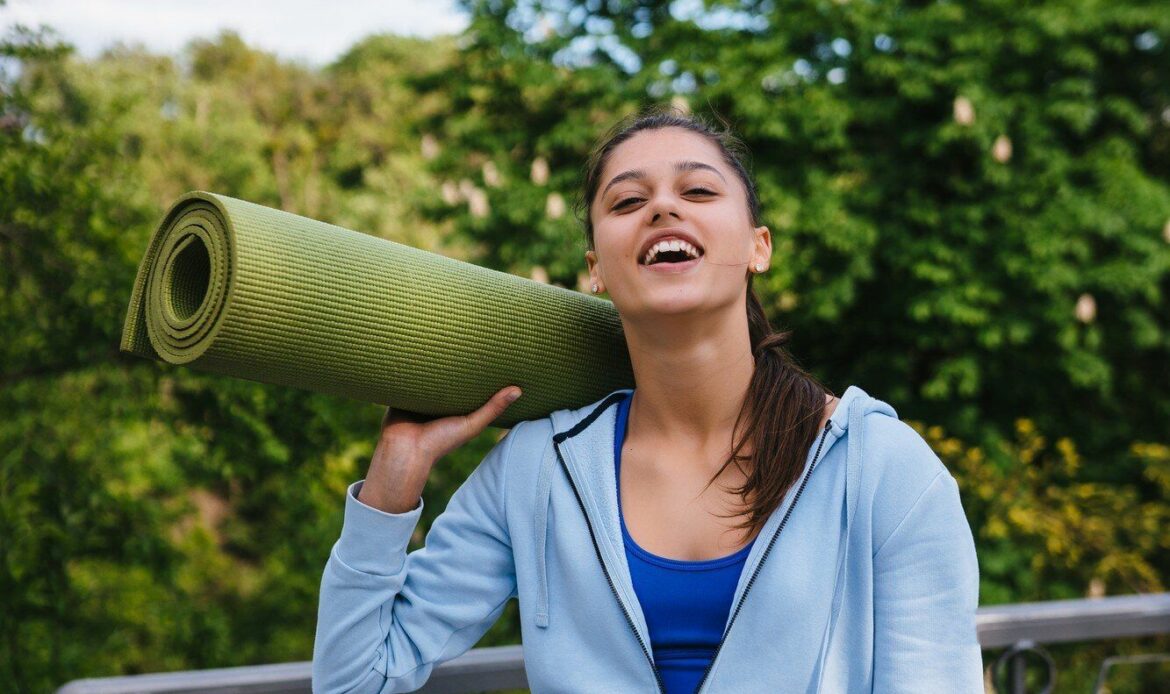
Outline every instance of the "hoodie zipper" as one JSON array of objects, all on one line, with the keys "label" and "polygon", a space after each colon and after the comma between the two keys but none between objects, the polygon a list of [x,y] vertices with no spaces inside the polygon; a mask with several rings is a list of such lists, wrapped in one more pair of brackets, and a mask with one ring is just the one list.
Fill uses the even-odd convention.
[{"label": "hoodie zipper", "polygon": [[818,462],[823,445],[831,426],[831,422],[826,422],[812,462],[807,472],[799,485],[792,503],[787,510],[776,531],[772,536],[748,582],[744,590],[719,643],[716,648],[700,681],[695,690],[696,694],[701,691],[706,682],[716,660],[752,587],[776,541],[786,524]]},{"label": "hoodie zipper", "polygon": [[638,642],[655,678],[660,694],[665,694],[665,686],[660,673],[654,662],[649,649],[637,630],[631,617],[619,595],[603,560],[595,534],[577,487],[559,450],[559,443],[554,437],[554,447],[559,462],[568,478],[589,530],[595,552],[609,586],[631,630]]}]

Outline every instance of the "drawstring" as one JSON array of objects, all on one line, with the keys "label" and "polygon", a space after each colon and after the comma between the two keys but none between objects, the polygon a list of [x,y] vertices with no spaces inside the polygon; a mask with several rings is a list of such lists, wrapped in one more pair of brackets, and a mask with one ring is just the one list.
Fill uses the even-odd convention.
[{"label": "drawstring", "polygon": [[552,474],[555,456],[551,455],[546,447],[538,473],[536,489],[535,518],[535,537],[537,580],[537,588],[535,622],[537,627],[545,628],[549,627],[549,601],[546,556],[547,536],[547,522],[548,512],[551,501],[551,490]]},{"label": "drawstring", "polygon": [[[817,660],[819,670],[816,691],[822,691],[825,677],[825,658],[832,641],[843,599],[847,574],[847,564],[850,533],[859,495],[862,454],[864,442],[864,415],[873,399],[868,396],[853,398],[850,404],[848,415],[845,496],[845,527],[841,537],[841,542],[838,552],[835,587],[831,607],[829,623],[823,638],[819,656]],[[834,690],[835,685],[830,682],[829,691]]]},{"label": "drawstring", "polygon": [[849,411],[849,431],[847,457],[846,491],[848,515],[846,521],[846,536],[852,524],[856,510],[860,487],[861,464],[864,441],[864,424],[863,417],[874,398],[866,396],[854,398]]}]

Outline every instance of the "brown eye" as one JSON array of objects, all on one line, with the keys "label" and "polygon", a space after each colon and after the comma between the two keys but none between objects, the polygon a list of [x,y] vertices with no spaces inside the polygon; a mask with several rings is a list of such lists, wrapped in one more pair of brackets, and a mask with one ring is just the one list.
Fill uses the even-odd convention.
[{"label": "brown eye", "polygon": [[714,192],[705,188],[694,188],[687,190],[687,194],[702,195],[714,195]]},{"label": "brown eye", "polygon": [[627,206],[641,200],[641,198],[633,197],[623,199],[613,206],[612,210],[618,210],[622,209]]}]

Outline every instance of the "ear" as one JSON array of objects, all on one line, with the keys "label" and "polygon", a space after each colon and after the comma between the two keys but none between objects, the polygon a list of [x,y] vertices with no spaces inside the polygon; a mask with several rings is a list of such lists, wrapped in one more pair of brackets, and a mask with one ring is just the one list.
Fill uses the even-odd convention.
[{"label": "ear", "polygon": [[598,268],[598,262],[596,254],[594,250],[588,250],[585,255],[591,284],[596,284],[598,288],[597,294],[605,292],[605,287]]},{"label": "ear", "polygon": [[751,264],[751,268],[754,272],[755,264],[762,264],[764,272],[769,268],[772,250],[772,246],[769,227],[765,226],[759,226],[754,229],[755,243]]}]

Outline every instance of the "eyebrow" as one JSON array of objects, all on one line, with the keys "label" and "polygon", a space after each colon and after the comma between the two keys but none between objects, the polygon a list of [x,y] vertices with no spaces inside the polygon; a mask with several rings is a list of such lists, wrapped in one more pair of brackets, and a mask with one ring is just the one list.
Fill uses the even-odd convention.
[{"label": "eyebrow", "polygon": [[[702,170],[710,171],[718,175],[726,184],[726,179],[716,168],[705,163],[694,161],[680,161],[674,163],[674,171],[679,172]],[[602,191],[603,195],[614,185],[623,181],[635,179],[645,178],[646,174],[644,170],[636,169],[634,170],[628,170],[617,175],[612,179],[609,182]]]}]

